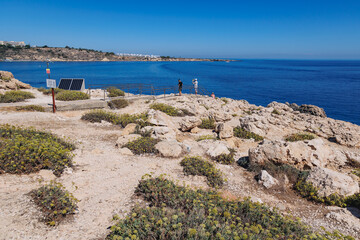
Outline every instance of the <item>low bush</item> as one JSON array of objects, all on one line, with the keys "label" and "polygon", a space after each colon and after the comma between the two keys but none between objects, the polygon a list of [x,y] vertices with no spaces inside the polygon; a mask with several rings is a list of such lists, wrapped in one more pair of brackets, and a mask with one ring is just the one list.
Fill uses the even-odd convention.
[{"label": "low bush", "polygon": [[345,236],[338,232],[326,232],[322,234],[312,231],[311,228],[302,223],[298,220],[294,220],[291,216],[283,216],[277,211],[268,207],[264,204],[251,202],[248,198],[242,201],[228,201],[220,197],[216,191],[194,190],[187,187],[178,186],[163,177],[155,178],[143,178],[139,183],[135,191],[136,195],[148,202],[151,207],[139,206],[134,207],[127,217],[119,221],[111,227],[110,232],[106,239],[179,239],[221,239],[225,240],[256,239],[332,239],[354,239],[349,236]]},{"label": "low bush", "polygon": [[[42,92],[44,95],[52,95],[52,89],[46,89],[42,87],[37,89],[39,90],[38,91]],[[56,88],[54,88],[54,94],[57,94],[63,91],[64,91],[64,89]]]},{"label": "low bush", "polygon": [[286,137],[285,140],[291,142],[307,140],[311,140],[315,138],[316,137],[312,134],[308,133],[296,133]]},{"label": "low bush", "polygon": [[81,118],[83,120],[91,122],[100,122],[103,120],[111,123],[115,125],[119,125],[122,127],[126,127],[127,124],[131,123],[135,123],[141,126],[145,126],[148,125],[147,120],[147,114],[121,114],[121,115],[102,110],[94,110],[84,114]]},{"label": "low bush", "polygon": [[221,154],[213,158],[212,159],[222,164],[230,165],[236,161],[234,160],[235,150],[233,149],[229,149],[230,153],[228,154]]},{"label": "low bush", "polygon": [[212,135],[204,135],[200,136],[197,140],[196,138],[196,141],[211,140],[216,140],[216,137]]},{"label": "low bush", "polygon": [[56,100],[65,101],[85,100],[90,98],[89,95],[83,92],[77,91],[63,90],[65,91],[61,91],[57,94],[56,95]]},{"label": "low bush", "polygon": [[360,178],[360,169],[359,168],[354,170],[351,172],[358,177]]},{"label": "low bush", "polygon": [[59,183],[51,182],[51,183],[43,186],[30,192],[30,195],[35,203],[40,209],[44,215],[44,220],[48,225],[53,226],[59,223],[66,218],[66,216],[74,214],[77,209],[77,204],[78,200],[68,191]]},{"label": "low bush", "polygon": [[27,105],[23,106],[18,106],[16,107],[16,111],[30,111],[45,112],[45,108],[39,105]]},{"label": "low bush", "polygon": [[23,101],[27,99],[35,98],[35,97],[32,93],[24,91],[18,91],[12,90],[14,91],[7,91],[3,94],[0,94],[0,103],[6,103],[19,102]]},{"label": "low bush", "polygon": [[141,127],[140,125],[136,125],[135,129],[134,134],[138,134],[142,136],[143,137],[151,137],[152,133],[153,133],[153,129],[152,128],[147,130],[146,130],[142,128]]},{"label": "low bush", "polygon": [[157,153],[157,148],[156,150],[155,146],[159,141],[160,140],[149,137],[141,137],[124,145],[124,147],[126,147],[132,151],[133,153],[138,155],[143,154],[147,154],[145,153],[152,154]]},{"label": "low bush", "polygon": [[180,163],[180,164],[183,168],[185,175],[194,175],[205,176],[207,179],[209,185],[213,187],[220,187],[223,185],[224,181],[221,171],[216,169],[213,164],[207,161],[202,159],[199,157],[185,157]]},{"label": "low bush", "polygon": [[200,124],[199,128],[206,129],[215,129],[215,120],[212,118],[209,118],[205,119],[201,119],[202,121],[201,126]]},{"label": "low bush", "polygon": [[127,100],[123,99],[115,99],[113,100],[112,100],[108,102],[108,106],[112,109],[119,109],[127,107],[129,104],[129,102]]},{"label": "low bush", "polygon": [[56,176],[60,176],[64,169],[72,166],[72,156],[71,151],[75,149],[74,145],[65,141],[64,140],[46,132],[38,131],[32,128],[28,129],[7,125],[0,125],[0,173],[4,172],[17,174],[37,172],[41,169],[51,169]]},{"label": "low bush", "polygon": [[109,98],[110,97],[112,97],[125,96],[125,92],[115,87],[109,87],[107,90]]},{"label": "low bush", "polygon": [[279,111],[276,109],[275,108],[272,112],[272,114],[281,115]]},{"label": "low bush", "polygon": [[178,109],[169,105],[161,103],[153,103],[155,104],[151,104],[150,107],[152,109],[161,111],[165,113],[170,116],[181,116],[182,114]]},{"label": "low bush", "polygon": [[240,127],[236,127],[232,130],[234,131],[234,136],[239,138],[248,139],[254,139],[256,141],[262,141],[264,138],[261,136],[252,132],[246,130]]}]

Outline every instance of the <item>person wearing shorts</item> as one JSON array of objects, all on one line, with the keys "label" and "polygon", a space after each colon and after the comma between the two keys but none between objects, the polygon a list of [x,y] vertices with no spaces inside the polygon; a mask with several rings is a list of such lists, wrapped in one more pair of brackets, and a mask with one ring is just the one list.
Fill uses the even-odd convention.
[{"label": "person wearing shorts", "polygon": [[198,90],[198,82],[197,78],[196,78],[192,80],[192,82],[194,86],[195,93],[197,96]]}]

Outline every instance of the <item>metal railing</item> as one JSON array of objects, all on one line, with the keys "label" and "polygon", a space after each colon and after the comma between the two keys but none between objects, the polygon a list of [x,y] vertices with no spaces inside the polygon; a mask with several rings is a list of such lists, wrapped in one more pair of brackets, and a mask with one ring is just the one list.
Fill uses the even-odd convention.
[{"label": "metal railing", "polygon": [[[100,89],[104,90],[104,100],[107,94],[107,89],[111,87],[115,87],[122,90],[130,96],[130,93],[140,95],[153,95],[151,96],[159,95],[163,94],[165,98],[167,93],[168,94],[173,93],[178,93],[178,86],[153,86],[152,84],[132,83],[128,83],[124,84],[89,84],[88,87],[88,94],[90,95],[91,91],[89,90],[94,89]],[[192,85],[183,85],[182,89],[182,93],[195,94],[194,86]],[[200,86],[198,88],[198,94],[202,95],[206,95],[210,96],[210,95],[206,90],[206,89]]]}]

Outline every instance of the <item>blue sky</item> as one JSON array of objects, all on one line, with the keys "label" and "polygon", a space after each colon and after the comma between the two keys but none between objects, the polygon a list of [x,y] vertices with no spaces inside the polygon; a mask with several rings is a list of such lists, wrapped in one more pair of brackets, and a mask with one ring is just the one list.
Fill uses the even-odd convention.
[{"label": "blue sky", "polygon": [[71,1],[67,0],[51,1],[0,0],[0,40],[24,41],[32,45],[69,46],[128,53],[139,53],[189,57],[257,58],[308,59],[360,59],[360,1],[334,0],[262,1],[186,1],[106,1]]}]

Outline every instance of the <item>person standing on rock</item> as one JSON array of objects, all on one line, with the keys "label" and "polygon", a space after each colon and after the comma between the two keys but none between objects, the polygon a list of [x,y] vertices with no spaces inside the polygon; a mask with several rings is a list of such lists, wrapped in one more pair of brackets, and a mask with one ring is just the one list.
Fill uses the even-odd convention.
[{"label": "person standing on rock", "polygon": [[183,84],[181,80],[179,78],[178,80],[178,84],[179,96],[183,95],[182,94],[182,90]]},{"label": "person standing on rock", "polygon": [[197,78],[196,78],[192,80],[192,82],[194,86],[195,93],[197,96],[198,88],[198,82]]}]

